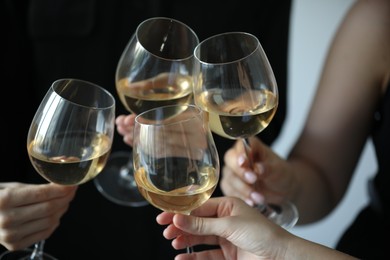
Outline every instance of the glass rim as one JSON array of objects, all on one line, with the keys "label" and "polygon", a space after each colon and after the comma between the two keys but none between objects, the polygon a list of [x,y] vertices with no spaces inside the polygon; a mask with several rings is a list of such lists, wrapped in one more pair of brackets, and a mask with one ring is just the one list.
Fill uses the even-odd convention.
[{"label": "glass rim", "polygon": [[[258,38],[258,37],[251,33],[240,31],[233,31],[229,32],[226,32],[213,35],[207,38],[202,41],[195,47],[194,52],[194,58],[200,63],[204,65],[223,65],[228,64],[235,63],[241,60],[243,60],[250,56],[254,53],[259,49],[262,48],[261,44]],[[255,42],[255,47],[249,52],[244,56],[240,57],[240,58],[225,62],[207,62],[203,60],[199,57],[200,51],[199,51],[204,45],[209,43],[213,40],[227,36],[228,35],[233,35],[233,36],[237,35],[244,36],[248,39],[253,40],[254,44]]]},{"label": "glass rim", "polygon": [[135,37],[137,38],[137,41],[140,45],[144,49],[150,54],[156,57],[166,60],[179,61],[191,59],[194,55],[193,49],[190,53],[189,56],[178,58],[174,58],[170,59],[162,57],[151,51],[143,45],[141,39],[140,41],[139,33],[143,26],[152,21],[162,20],[166,21],[170,21],[182,26],[195,38],[195,44],[194,50],[200,41],[195,31],[187,24],[179,20],[172,18],[164,16],[155,16],[157,17],[153,17],[143,20],[136,28],[134,36]]},{"label": "glass rim", "polygon": [[66,101],[77,105],[81,107],[89,107],[80,103],[77,103],[65,96],[61,92],[67,84],[72,83],[80,83],[86,86],[95,88],[108,97],[107,101],[108,99],[107,105],[101,106],[101,105],[94,107],[94,109],[99,110],[103,110],[110,109],[114,107],[115,107],[116,103],[114,96],[106,89],[95,83],[85,80],[74,78],[61,78],[52,82],[50,86],[53,92],[57,94],[60,98],[66,100]]},{"label": "glass rim", "polygon": [[[135,117],[135,123],[141,125],[145,125],[164,126],[168,126],[177,124],[185,122],[193,119],[202,115],[203,114],[203,110],[198,106],[193,104],[181,104],[179,105],[169,105],[157,107],[147,110],[139,114]],[[166,110],[171,108],[175,108],[176,107],[187,107],[186,109],[181,112],[185,112],[190,108],[191,108],[191,112],[193,112],[192,116],[185,119],[177,120],[167,122],[163,122],[166,120],[156,120],[153,122],[159,122],[157,123],[153,123],[141,122],[140,119],[148,119],[143,117],[145,114],[154,113],[155,111],[162,110]],[[151,119],[149,120],[153,120],[155,119]]]}]

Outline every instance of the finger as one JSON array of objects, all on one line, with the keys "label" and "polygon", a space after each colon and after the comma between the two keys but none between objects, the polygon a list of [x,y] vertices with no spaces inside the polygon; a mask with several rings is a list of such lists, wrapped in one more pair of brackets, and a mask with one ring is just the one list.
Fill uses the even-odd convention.
[{"label": "finger", "polygon": [[[220,206],[220,204],[223,200],[223,197],[215,197],[206,201],[204,204],[197,208],[192,211],[191,214],[201,217],[213,217],[218,216],[218,210]],[[173,223],[174,223],[176,218],[180,218],[182,217],[177,217],[181,215],[179,214],[175,214],[177,215],[173,216]]]},{"label": "finger", "polygon": [[252,184],[257,180],[257,176],[255,172],[254,174],[254,169],[250,168],[250,163],[244,151],[240,149],[244,146],[241,144],[236,144],[235,146],[234,144],[234,148],[230,149],[225,153],[224,158],[225,166],[226,166],[231,169],[232,172],[238,176],[244,181],[250,184]]},{"label": "finger", "polygon": [[5,230],[6,232],[2,231],[0,234],[0,240],[3,245],[7,247],[7,249],[13,250],[22,249],[27,247],[37,242],[37,241],[44,240],[50,237],[54,231],[59,225],[60,221],[59,220],[62,214],[58,215],[54,214],[54,215],[44,218],[33,221],[12,229]]},{"label": "finger", "polygon": [[50,229],[51,230],[43,230],[39,232],[14,240],[7,240],[9,239],[4,240],[0,238],[1,240],[1,244],[7,248],[9,250],[18,250],[26,248],[37,242],[41,240],[44,240],[50,237],[54,230]]},{"label": "finger", "polygon": [[129,127],[133,127],[134,126],[136,114],[132,113],[133,114],[126,115],[124,118],[123,123]]},{"label": "finger", "polygon": [[127,115],[119,115],[115,120],[116,127],[121,129],[124,130],[128,129],[132,129],[134,125],[134,119],[136,115],[134,114],[131,114]]},{"label": "finger", "polygon": [[68,196],[53,199],[33,204],[26,205],[8,209],[0,212],[0,227],[5,228],[18,227],[26,223],[36,220],[49,217],[55,215],[62,216],[67,210],[69,206],[70,201],[74,198],[74,193],[69,193]]},{"label": "finger", "polygon": [[158,224],[163,225],[167,225],[172,223],[173,215],[174,217],[175,213],[167,212],[161,212],[161,213],[157,215],[156,220]]},{"label": "finger", "polygon": [[230,168],[224,167],[223,170],[222,176],[220,182],[220,186],[222,191],[224,195],[229,196],[237,197],[241,199],[250,203],[251,198],[251,194],[254,190],[254,186],[243,181],[238,175],[233,172]]},{"label": "finger", "polygon": [[133,147],[134,137],[133,139],[133,134],[127,134],[123,136],[123,140],[125,144],[130,145],[128,146]]},{"label": "finger", "polygon": [[2,229],[0,233],[1,240],[7,243],[17,243],[17,241],[25,239],[28,237],[38,233],[44,234],[48,233],[58,227],[59,223],[59,219],[58,215],[52,215],[44,218],[37,219],[12,227],[13,228]]},{"label": "finger", "polygon": [[124,125],[124,122],[123,124],[124,118],[127,116],[125,115],[121,115],[117,116],[115,120],[115,124],[118,126],[119,125]]},{"label": "finger", "polygon": [[[4,228],[0,229],[0,239],[1,243],[9,249],[20,249],[28,246],[32,244],[37,241],[48,238],[60,224],[60,219],[63,215],[68,209],[69,205],[69,199],[63,198],[65,199],[53,200],[50,207],[54,210],[54,214],[46,214],[41,218],[37,218],[33,217],[21,223],[14,225],[9,228]],[[27,216],[31,216],[35,214],[33,213]],[[22,213],[25,215],[27,213]]]},{"label": "finger", "polygon": [[118,133],[122,135],[122,136],[130,134],[132,134],[133,128],[133,126],[130,126],[126,124],[117,124],[116,128]]},{"label": "finger", "polygon": [[173,218],[173,224],[178,228],[188,233],[196,235],[216,235],[226,239],[229,234],[228,230],[232,230],[231,226],[234,221],[230,216],[236,215],[237,213],[241,214],[245,211],[258,214],[256,210],[248,206],[241,200],[231,197],[215,197],[211,198],[202,205],[191,212],[191,215],[176,214]]},{"label": "finger", "polygon": [[23,183],[17,182],[0,182],[0,189],[11,188],[15,188],[22,187],[26,185],[28,185]]},{"label": "finger", "polygon": [[187,246],[206,245],[219,245],[219,239],[217,236],[211,235],[207,236],[203,236],[189,235],[184,234],[179,236],[172,240],[172,246],[176,249],[178,250],[186,248]]},{"label": "finger", "polygon": [[182,235],[187,234],[184,231],[176,227],[175,225],[171,224],[165,228],[163,232],[163,236],[167,239],[170,240]]},{"label": "finger", "polygon": [[2,209],[12,207],[18,207],[50,200],[67,196],[74,193],[78,186],[67,186],[50,183],[48,184],[42,184],[38,185],[32,184],[26,184],[15,186],[16,185],[8,186],[1,186],[3,187],[0,191],[0,208]]},{"label": "finger", "polygon": [[74,198],[74,195],[75,194],[71,193],[67,196],[53,199],[42,203],[32,204],[26,207],[20,207],[17,209],[19,209],[24,212],[19,213],[22,214],[27,215],[29,212],[31,219],[36,218],[36,219],[43,218],[54,215],[61,215],[66,212],[69,206],[70,201]]},{"label": "finger", "polygon": [[[183,231],[193,235],[187,235],[184,233],[176,238],[178,245],[195,245],[198,243],[205,243],[204,239],[207,239],[207,243],[213,244],[217,242],[212,238],[219,237],[225,238],[229,234],[225,231],[228,230],[231,223],[226,223],[225,218],[204,218],[196,217],[185,215],[178,215],[180,214],[174,216],[173,222],[175,226]],[[202,237],[202,239],[197,238],[197,236]]]}]

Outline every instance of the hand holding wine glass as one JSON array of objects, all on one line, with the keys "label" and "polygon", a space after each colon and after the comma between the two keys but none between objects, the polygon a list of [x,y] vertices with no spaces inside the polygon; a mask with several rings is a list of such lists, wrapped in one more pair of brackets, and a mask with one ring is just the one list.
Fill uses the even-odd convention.
[{"label": "hand holding wine glass", "polygon": [[[7,250],[17,251],[24,254],[24,249],[38,241],[51,236],[56,230],[60,222],[62,217],[68,210],[69,206],[75,195],[77,190],[77,186],[69,186],[59,185],[52,183],[35,184],[16,182],[4,182],[0,184],[0,226],[0,244],[4,246]],[[11,255],[17,259],[16,253]]]},{"label": "hand holding wine glass", "polygon": [[[244,32],[231,32],[215,35],[205,40],[196,47],[194,55],[198,64],[195,68],[195,76],[194,95],[195,103],[199,106],[208,114],[211,130],[217,134],[230,139],[242,140],[246,150],[248,161],[253,165],[250,145],[247,139],[259,133],[268,126],[276,112],[278,104],[278,87],[271,66],[259,41],[255,36]],[[257,206],[263,213],[278,224],[286,228],[294,226],[298,219],[298,213],[294,205],[289,202],[281,204],[263,204]]]},{"label": "hand holding wine glass", "polygon": [[[182,22],[167,17],[155,17],[143,21],[137,28],[123,52],[118,63],[115,78],[117,92],[122,103],[129,112],[136,114],[159,106],[192,103],[192,93],[193,51],[199,41],[194,31]],[[126,206],[143,206],[149,204],[139,193],[134,181],[131,152],[118,152],[112,154],[102,174],[95,178],[95,183],[98,189],[106,198],[115,203]]]},{"label": "hand holding wine glass", "polygon": [[[111,94],[99,86],[85,81],[74,79],[59,79],[52,84],[40,105],[31,123],[27,138],[27,147],[30,160],[37,172],[48,181],[54,183],[62,185],[78,185],[86,182],[97,176],[104,167],[111,150],[114,130],[115,110],[115,100]],[[43,252],[44,239],[36,244],[34,250],[8,251],[1,255],[1,259],[28,259],[32,260],[55,259],[55,258]]]},{"label": "hand holding wine glass", "polygon": [[[138,115],[135,120],[134,132],[133,155],[136,183],[142,195],[154,206],[162,210],[176,213],[187,214],[201,205],[210,198],[218,183],[220,167],[218,154],[207,120],[201,110],[193,105],[175,105],[161,107],[149,110]],[[192,248],[188,248],[187,252],[192,252]]]}]

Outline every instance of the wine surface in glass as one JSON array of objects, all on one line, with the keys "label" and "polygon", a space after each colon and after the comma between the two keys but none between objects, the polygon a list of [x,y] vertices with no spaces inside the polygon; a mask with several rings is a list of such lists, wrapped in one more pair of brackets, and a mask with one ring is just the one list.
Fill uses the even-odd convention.
[{"label": "wine surface in glass", "polygon": [[[175,165],[170,172],[172,173],[168,181],[163,174],[147,174],[147,170],[155,171],[159,169],[146,169],[143,167],[139,169],[135,172],[135,179],[141,194],[154,206],[164,211],[187,214],[201,205],[210,198],[218,183],[218,174],[215,168],[211,167],[205,167],[196,171],[189,175],[188,179],[184,179],[188,175],[183,175],[183,171],[187,171],[184,169],[180,169],[180,160],[187,160],[184,158],[165,158],[165,160]],[[164,179],[159,179],[155,176],[163,177]]]},{"label": "wine surface in glass", "polygon": [[174,81],[171,76],[170,79],[168,73],[164,73],[153,79],[146,80],[129,84],[128,78],[124,78],[117,81],[117,90],[119,98],[128,111],[138,114],[144,111],[161,106],[191,103],[193,90],[192,89],[192,78],[188,76],[178,75],[174,75]]},{"label": "wine surface in glass", "polygon": [[220,136],[231,139],[245,138],[256,135],[267,127],[276,113],[278,102],[276,95],[270,91],[266,90],[248,90],[243,94],[238,95],[233,91],[229,95],[225,89],[223,93],[221,89],[212,89],[202,92],[197,99],[197,103],[206,113],[209,119],[209,124],[212,131]]},{"label": "wine surface in glass", "polygon": [[[60,136],[55,140],[49,140],[58,145],[58,150],[62,152],[62,156],[57,153],[54,155],[46,152],[47,150],[52,151],[52,149],[44,149],[48,144],[38,139],[32,140],[28,146],[28,151],[32,164],[39,174],[47,180],[51,182],[63,185],[76,185],[84,183],[95,177],[104,167],[111,151],[111,139],[107,136],[99,133],[92,132],[83,134],[77,133],[67,133],[66,135]],[[69,144],[83,142],[86,144],[82,147],[69,145]],[[62,146],[61,144],[67,144]]]}]

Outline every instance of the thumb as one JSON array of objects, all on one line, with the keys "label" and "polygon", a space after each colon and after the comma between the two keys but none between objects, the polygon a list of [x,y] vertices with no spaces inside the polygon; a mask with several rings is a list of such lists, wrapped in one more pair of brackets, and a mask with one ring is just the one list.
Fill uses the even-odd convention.
[{"label": "thumb", "polygon": [[229,222],[224,218],[209,218],[186,215],[176,214],[173,219],[173,224],[178,228],[188,233],[195,235],[214,235],[222,237],[227,239],[228,234],[224,231],[228,230]]}]

